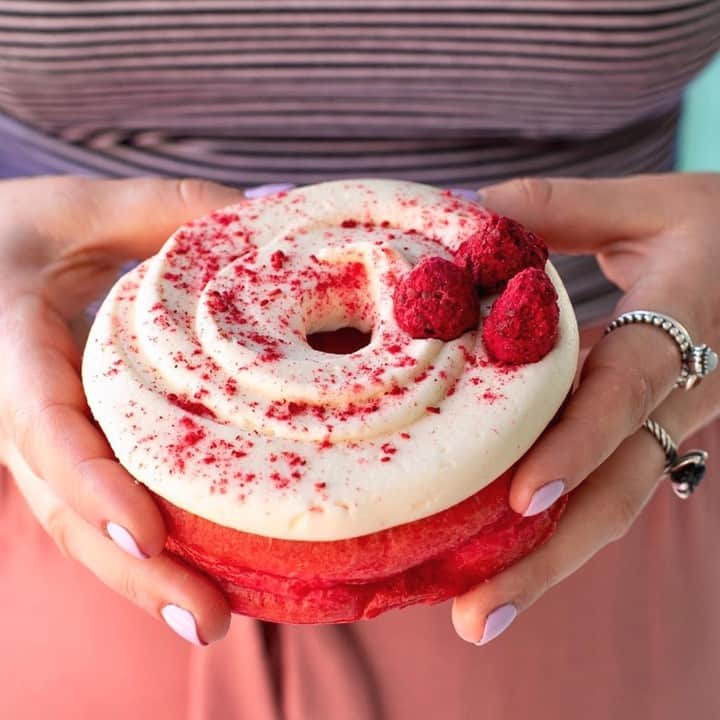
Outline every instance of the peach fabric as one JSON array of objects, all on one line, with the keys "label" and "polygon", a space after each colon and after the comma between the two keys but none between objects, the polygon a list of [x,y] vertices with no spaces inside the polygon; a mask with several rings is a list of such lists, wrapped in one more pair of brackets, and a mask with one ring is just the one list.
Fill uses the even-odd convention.
[{"label": "peach fabric", "polygon": [[715,424],[690,441],[711,451],[711,464],[705,483],[687,503],[676,499],[665,481],[631,531],[519,617],[509,631],[486,647],[476,648],[457,639],[449,622],[449,604],[392,612],[373,621],[346,626],[272,626],[236,616],[227,639],[206,649],[194,648],[102,586],[87,570],[62,557],[33,519],[7,474],[0,471],[0,716],[9,720],[88,720],[96,718],[146,720],[414,720],[432,718],[515,720],[609,720],[676,720],[679,716],[701,720],[720,717],[717,671],[720,660],[720,564],[717,559],[720,530],[720,423]]}]

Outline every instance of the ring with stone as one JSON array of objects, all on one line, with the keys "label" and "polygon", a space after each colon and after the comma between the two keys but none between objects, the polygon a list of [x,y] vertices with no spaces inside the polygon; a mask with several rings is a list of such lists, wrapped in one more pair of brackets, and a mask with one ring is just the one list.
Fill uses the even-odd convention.
[{"label": "ring with stone", "polygon": [[664,471],[670,477],[675,494],[682,499],[687,499],[694,491],[705,476],[708,455],[707,451],[696,449],[692,450],[682,455],[678,453],[677,446],[667,431],[655,420],[649,419],[644,422],[643,426],[659,443],[665,455],[666,460]]},{"label": "ring with stone", "polygon": [[718,354],[707,345],[695,345],[692,340],[688,331],[681,323],[669,316],[658,312],[645,310],[637,310],[624,313],[611,322],[605,330],[605,335],[625,325],[642,323],[657,327],[667,333],[677,345],[681,358],[681,371],[674,386],[689,390],[695,386],[707,375],[715,370],[718,365]]}]

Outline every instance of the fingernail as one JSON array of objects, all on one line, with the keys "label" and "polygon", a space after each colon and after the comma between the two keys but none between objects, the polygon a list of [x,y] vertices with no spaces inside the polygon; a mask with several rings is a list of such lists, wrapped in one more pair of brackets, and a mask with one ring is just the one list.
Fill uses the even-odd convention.
[{"label": "fingernail", "polygon": [[565,485],[563,481],[559,479],[545,484],[535,491],[527,508],[523,514],[523,516],[527,517],[535,515],[547,509],[560,498],[565,489]]},{"label": "fingernail", "polygon": [[181,637],[194,645],[202,647],[208,645],[199,638],[196,621],[192,613],[185,609],[173,604],[167,604],[161,610],[161,615],[169,627]]},{"label": "fingernail", "polygon": [[476,645],[481,646],[486,644],[505,631],[514,620],[517,615],[517,610],[513,604],[508,603],[498,607],[488,614],[486,620],[482,638]]},{"label": "fingernail", "polygon": [[139,559],[148,559],[147,555],[141,551],[132,535],[127,529],[120,525],[110,521],[106,523],[106,531],[109,537],[123,550],[127,553]]},{"label": "fingernail", "polygon": [[478,202],[479,198],[479,194],[477,191],[463,188],[451,188],[450,193],[454,196],[462,199],[469,200],[474,202]]},{"label": "fingernail", "polygon": [[293,184],[285,183],[278,183],[276,184],[267,184],[249,188],[244,190],[244,196],[249,199],[254,199],[266,197],[271,195],[290,190],[297,186]]}]

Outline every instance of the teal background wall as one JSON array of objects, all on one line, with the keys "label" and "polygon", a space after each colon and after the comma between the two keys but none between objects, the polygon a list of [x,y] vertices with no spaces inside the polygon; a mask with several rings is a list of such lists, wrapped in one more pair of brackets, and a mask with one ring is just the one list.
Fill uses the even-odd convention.
[{"label": "teal background wall", "polygon": [[678,169],[687,170],[720,171],[720,52],[714,60],[692,83],[687,90],[679,134],[678,155]]}]

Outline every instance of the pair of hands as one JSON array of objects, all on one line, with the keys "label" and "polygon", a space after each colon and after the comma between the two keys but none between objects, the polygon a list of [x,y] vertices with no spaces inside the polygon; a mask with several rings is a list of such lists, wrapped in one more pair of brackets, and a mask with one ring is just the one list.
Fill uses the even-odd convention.
[{"label": "pair of hands", "polygon": [[[0,374],[0,463],[7,465],[31,509],[64,554],[81,562],[106,584],[153,615],[163,617],[174,630],[196,645],[216,641],[227,632],[231,618],[225,597],[208,579],[163,552],[165,532],[161,516],[147,492],[116,462],[107,443],[89,416],[79,376],[81,351],[71,331],[89,303],[109,287],[124,260],[152,255],[177,226],[195,217],[242,199],[240,191],[203,182],[148,179],[101,181],[64,177],[0,182],[0,350],[4,372]],[[504,629],[514,617],[630,527],[656,487],[665,459],[655,440],[639,428],[650,412],[679,441],[711,420],[720,408],[720,372],[706,378],[702,391],[671,392],[680,368],[678,349],[661,331],[634,325],[606,336],[593,348],[583,368],[579,386],[557,424],[547,431],[524,458],[513,480],[510,501],[517,513],[537,512],[564,492],[575,491],[555,535],[540,549],[496,577],[455,600],[451,618],[460,637],[471,642],[487,642]],[[720,222],[720,175],[664,175],[611,180],[519,180],[483,190],[481,203],[516,219],[546,238],[554,251],[596,254],[605,274],[626,292],[617,311],[652,308],[679,319],[697,342],[720,346],[720,288],[716,285],[714,268],[720,265],[720,244],[713,235]]]}]

